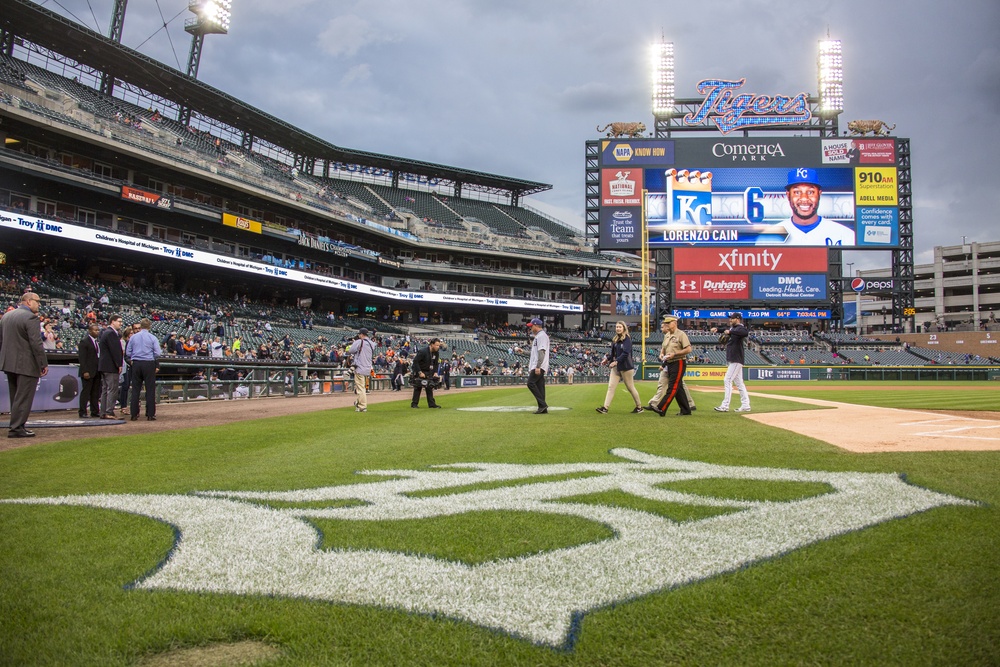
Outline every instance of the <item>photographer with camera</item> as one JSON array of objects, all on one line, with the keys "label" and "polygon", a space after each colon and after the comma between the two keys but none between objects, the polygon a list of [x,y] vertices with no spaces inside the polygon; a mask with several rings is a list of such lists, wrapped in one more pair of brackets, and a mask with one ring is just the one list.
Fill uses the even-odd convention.
[{"label": "photographer with camera", "polygon": [[357,398],[355,404],[356,412],[367,412],[367,395],[373,364],[374,344],[368,337],[369,332],[367,328],[361,328],[356,339],[349,348],[348,353],[352,358],[351,367],[354,372],[354,385]]},{"label": "photographer with camera", "polygon": [[413,386],[413,394],[411,404],[411,408],[418,408],[421,389],[426,393],[428,408],[441,408],[435,401],[432,390],[441,386],[441,380],[438,374],[439,360],[439,351],[443,342],[438,338],[432,338],[427,346],[419,350],[413,360],[411,382]]}]

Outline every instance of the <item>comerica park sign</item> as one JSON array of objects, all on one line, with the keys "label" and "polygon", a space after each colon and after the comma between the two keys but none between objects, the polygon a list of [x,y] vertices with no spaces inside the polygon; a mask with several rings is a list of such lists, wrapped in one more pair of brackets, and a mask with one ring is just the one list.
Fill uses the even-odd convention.
[{"label": "comerica park sign", "polygon": [[[578,635],[585,612],[699,581],[839,535],[944,505],[975,505],[969,501],[909,485],[897,474],[815,471],[722,465],[657,456],[630,449],[613,449],[613,461],[556,464],[456,463],[425,470],[371,470],[359,474],[392,478],[373,482],[284,491],[219,491],[172,494],[107,494],[2,500],[13,504],[83,506],[143,515],[175,526],[176,542],[165,561],[145,578],[124,584],[133,589],[287,597],[390,608],[463,620],[544,645],[569,647]],[[580,517],[609,526],[615,536],[602,541],[472,565],[418,554],[375,550],[321,549],[314,518],[369,522],[412,520],[482,511],[519,511]],[[670,490],[669,484],[698,479],[726,479],[820,483],[829,491],[790,501],[739,500]],[[652,501],[729,509],[728,513],[693,521],[679,521],[633,509],[580,502],[581,497],[618,490]],[[450,495],[423,495],[415,492],[454,488]],[[267,503],[295,504],[280,509]],[[344,499],[363,503],[344,507]]]}]

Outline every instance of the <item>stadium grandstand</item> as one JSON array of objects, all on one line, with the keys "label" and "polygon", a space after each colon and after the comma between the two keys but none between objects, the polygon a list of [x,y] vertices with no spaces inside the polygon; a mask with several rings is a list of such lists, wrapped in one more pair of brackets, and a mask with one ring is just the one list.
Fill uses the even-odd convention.
[{"label": "stadium grandstand", "polygon": [[[452,374],[520,378],[528,359],[524,320],[545,317],[553,342],[552,374],[561,380],[572,366],[582,382],[606,380],[611,295],[599,299],[601,312],[587,312],[593,272],[633,280],[642,269],[630,253],[596,251],[581,232],[530,207],[527,197],[551,188],[548,184],[336,146],[26,0],[9,0],[0,19],[0,175],[0,297],[9,308],[28,287],[42,295],[51,355],[71,358],[86,322],[121,312],[127,325],[148,316],[169,357],[176,357],[185,378],[195,370],[261,366],[286,377],[281,364],[322,375],[345,367],[345,349],[361,326],[378,332],[377,372],[387,377],[397,357],[435,335],[445,339]],[[792,330],[754,332],[746,353],[748,365],[961,366],[991,363],[975,355],[921,348],[909,343]],[[725,353],[714,334],[693,329],[691,365],[725,365]],[[655,370],[661,334],[654,332],[645,340],[645,362]]]},{"label": "stadium grandstand", "polygon": [[543,183],[336,146],[29,1],[11,0],[0,17],[0,117],[4,148],[0,153],[0,238],[8,264],[30,275],[45,269],[129,287],[137,293],[237,294],[279,308],[306,304],[315,313],[401,325],[503,325],[542,315],[554,328],[575,329],[584,324],[583,298],[589,271],[636,271],[637,259],[595,252],[581,231],[532,209],[525,198],[551,188]]}]

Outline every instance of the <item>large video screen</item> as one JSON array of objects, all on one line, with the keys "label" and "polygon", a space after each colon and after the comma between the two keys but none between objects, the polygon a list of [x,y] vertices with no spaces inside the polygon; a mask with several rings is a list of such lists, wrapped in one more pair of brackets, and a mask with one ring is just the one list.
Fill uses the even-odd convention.
[{"label": "large video screen", "polygon": [[853,138],[765,137],[706,138],[602,140],[601,149],[600,249],[641,249],[643,214],[646,222],[650,247],[747,246],[838,246],[846,248],[893,248],[899,246],[898,187],[895,140],[891,138]]}]

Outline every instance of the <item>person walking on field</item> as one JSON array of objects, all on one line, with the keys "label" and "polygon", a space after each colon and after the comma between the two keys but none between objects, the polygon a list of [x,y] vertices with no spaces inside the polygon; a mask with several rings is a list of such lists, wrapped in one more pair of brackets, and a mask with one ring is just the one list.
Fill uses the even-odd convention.
[{"label": "person walking on field", "polygon": [[[742,314],[734,312],[730,314],[730,327],[724,331],[719,341],[726,345],[727,371],[724,380],[725,395],[721,405],[713,409],[720,412],[728,412],[731,399],[733,384],[737,387],[740,398],[740,406],[735,412],[750,412],[751,410],[748,393],[743,378],[743,369],[745,361],[744,342],[748,335],[748,329],[742,322]],[[714,326],[711,333],[717,333],[718,329]]]},{"label": "person walking on field", "polygon": [[595,409],[598,413],[607,414],[620,380],[625,385],[635,404],[632,414],[643,413],[640,397],[634,385],[634,377],[635,369],[632,357],[632,342],[627,324],[622,321],[618,321],[615,326],[615,335],[612,340],[611,349],[607,355],[606,360],[610,370],[608,388],[603,405]]},{"label": "person walking on field", "polygon": [[549,338],[544,329],[544,322],[539,318],[533,318],[528,325],[533,337],[529,358],[527,387],[534,397],[537,404],[537,409],[533,414],[548,414],[548,407],[545,394],[545,377],[549,367],[549,351],[550,347]]},{"label": "person walking on field", "polygon": [[660,379],[663,389],[661,397],[655,406],[649,408],[662,417],[666,412],[671,402],[676,398],[680,409],[679,415],[684,416],[692,414],[684,389],[683,378],[686,367],[686,357],[691,351],[691,345],[688,337],[684,331],[678,329],[676,316],[668,315],[663,318],[661,325],[663,340],[659,357],[662,365]]}]

